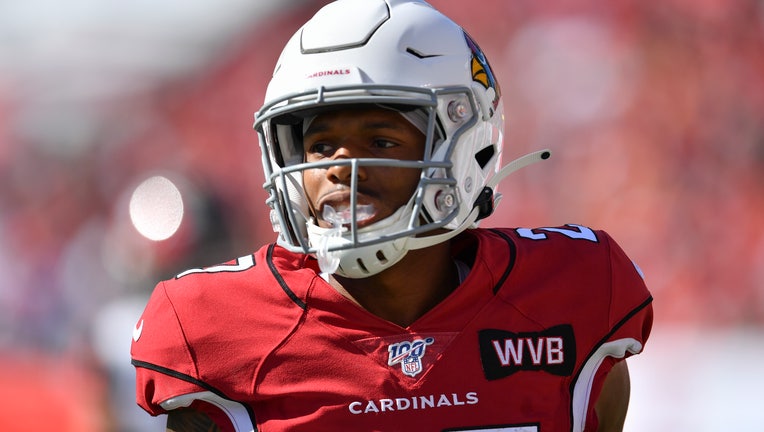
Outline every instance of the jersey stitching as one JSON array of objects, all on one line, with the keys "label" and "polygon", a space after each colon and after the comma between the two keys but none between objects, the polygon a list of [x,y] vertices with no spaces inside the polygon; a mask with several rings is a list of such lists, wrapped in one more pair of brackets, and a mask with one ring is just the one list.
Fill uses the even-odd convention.
[{"label": "jersey stitching", "polygon": [[[260,374],[264,366],[269,361],[270,357],[290,342],[290,341],[307,320],[307,307],[304,307],[300,316],[296,323],[284,337],[274,346],[266,351],[254,369],[252,379],[252,391],[254,395],[258,395],[258,389],[266,373]],[[254,413],[252,417],[254,418]]]},{"label": "jersey stitching", "polygon": [[611,239],[609,236],[605,236],[605,242],[607,250],[608,255],[608,259],[607,263],[608,267],[608,272],[610,280],[609,300],[608,305],[607,325],[609,326],[612,321],[613,310],[614,294],[614,271]]},{"label": "jersey stitching", "polygon": [[[505,272],[505,276],[499,281],[501,282],[494,287],[494,295],[496,295],[506,281],[511,271],[514,267],[516,261],[517,251],[517,246],[514,240],[506,233],[497,229],[487,229],[490,231],[495,233],[507,241],[509,246],[511,255],[509,263]],[[546,327],[542,323],[526,313],[505,296],[501,300],[511,307],[520,315],[541,328]]]},{"label": "jersey stitching", "polygon": [[[628,321],[651,303],[653,299],[652,296],[648,296],[648,298],[642,303],[633,309],[622,318],[593,348],[587,355],[582,363],[585,364],[600,347]],[[579,367],[569,386],[569,392],[571,396],[571,404],[572,402],[572,397],[574,389],[582,371]],[[573,426],[573,411],[571,406],[570,413],[570,422]]]},{"label": "jersey stitching", "polygon": [[256,418],[252,408],[249,404],[229,398],[221,391],[207,383],[191,376],[168,368],[147,362],[133,359],[131,363],[134,367],[138,367],[151,370],[196,385],[224,399],[241,404],[247,411],[253,425],[257,424],[255,420]]},{"label": "jersey stitching", "polygon": [[506,269],[493,289],[493,294],[496,295],[505,282],[514,267],[516,258],[517,252],[516,246],[514,242],[507,234],[499,230],[494,229],[490,229],[491,232],[493,232],[501,237],[506,241],[509,247],[510,251],[509,263],[507,265]]},{"label": "jersey stitching", "polygon": [[267,253],[266,259],[269,268],[271,272],[276,279],[282,289],[293,302],[298,305],[301,309],[305,310],[307,306],[289,287],[281,275],[273,262],[273,255],[275,247],[275,242],[269,245]]},{"label": "jersey stitching", "polygon": [[197,362],[196,358],[190,347],[186,333],[183,325],[178,314],[173,302],[168,293],[164,282],[162,282],[162,286],[163,292],[169,304],[172,308],[173,314],[176,321],[179,329],[182,335],[185,346],[186,352],[189,356],[195,372],[198,377],[199,373]]},{"label": "jersey stitching", "polygon": [[151,370],[194,384],[219,396],[229,400],[233,400],[225,396],[225,394],[207,383],[184,373],[148,362],[139,360],[132,359],[131,363],[133,366]]}]

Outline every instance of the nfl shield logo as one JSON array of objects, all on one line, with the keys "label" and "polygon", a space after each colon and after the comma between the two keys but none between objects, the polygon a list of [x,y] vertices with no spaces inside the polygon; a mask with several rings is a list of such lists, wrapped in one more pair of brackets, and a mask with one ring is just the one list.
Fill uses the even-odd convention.
[{"label": "nfl shield logo", "polygon": [[410,354],[408,357],[403,360],[401,365],[403,373],[409,376],[413,377],[422,371],[422,363],[419,357],[414,354]]},{"label": "nfl shield logo", "polygon": [[422,372],[423,369],[422,358],[425,355],[426,347],[434,342],[434,338],[428,337],[424,339],[416,339],[413,341],[405,341],[392,344],[388,347],[389,356],[388,361],[389,367],[400,363],[402,372],[406,375],[413,377]]}]

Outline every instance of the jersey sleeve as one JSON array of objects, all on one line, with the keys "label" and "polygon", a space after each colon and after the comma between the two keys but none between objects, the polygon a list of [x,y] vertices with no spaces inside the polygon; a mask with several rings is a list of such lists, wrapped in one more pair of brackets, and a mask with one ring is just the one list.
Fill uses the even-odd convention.
[{"label": "jersey sleeve", "polygon": [[634,339],[637,343],[634,347],[626,352],[625,356],[639,353],[649,337],[653,321],[652,298],[646,286],[643,275],[640,269],[611,237],[605,234],[605,240],[609,243],[611,272],[611,293],[609,313],[610,341],[616,341],[622,339]]},{"label": "jersey sleeve", "polygon": [[161,282],[156,286],[148,303],[133,332],[131,351],[132,363],[136,370],[136,402],[145,410],[154,416],[167,412],[160,404],[173,397],[205,391],[198,378],[195,362],[186,342],[183,330],[180,324],[173,305],[167,293],[165,283]]},{"label": "jersey sleeve", "polygon": [[610,302],[608,310],[608,326],[606,335],[589,355],[588,360],[582,368],[580,383],[592,380],[594,385],[588,386],[577,385],[574,389],[574,407],[586,404],[586,430],[594,430],[598,422],[593,403],[598,399],[604,380],[615,364],[630,356],[641,352],[650,334],[653,320],[652,299],[644,281],[644,276],[639,268],[610,236],[601,231],[600,236],[609,248],[610,264]]}]

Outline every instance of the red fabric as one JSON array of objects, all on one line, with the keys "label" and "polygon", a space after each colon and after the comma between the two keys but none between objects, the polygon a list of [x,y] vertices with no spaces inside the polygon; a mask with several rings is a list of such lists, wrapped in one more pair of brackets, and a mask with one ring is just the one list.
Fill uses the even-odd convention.
[{"label": "red fabric", "polygon": [[[508,231],[473,230],[462,238],[455,249],[476,252],[469,277],[448,298],[406,329],[374,316],[343,297],[316,275],[313,260],[274,247],[272,257],[267,246],[256,253],[252,267],[242,268],[242,260],[159,284],[142,318],[144,325],[140,340],[132,345],[133,359],[139,362],[139,404],[151,412],[161,412],[156,404],[183,391],[199,391],[199,384],[251,408],[260,431],[332,429],[336,430],[395,429],[427,423],[432,430],[483,427],[487,425],[536,426],[545,431],[570,430],[574,388],[588,384],[584,366],[603,343],[629,339],[643,345],[648,336],[652,318],[649,294],[631,262],[604,232],[597,232],[595,240],[570,238],[575,228],[564,227],[559,231],[533,231],[546,237],[533,239]],[[405,355],[418,343],[419,355]]]}]

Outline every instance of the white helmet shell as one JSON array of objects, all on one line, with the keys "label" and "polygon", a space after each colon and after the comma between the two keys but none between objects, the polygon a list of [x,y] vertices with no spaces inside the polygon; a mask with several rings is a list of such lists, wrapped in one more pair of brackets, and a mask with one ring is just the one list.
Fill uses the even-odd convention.
[{"label": "white helmet shell", "polygon": [[[255,128],[259,133],[266,179],[265,188],[270,194],[267,204],[272,208],[271,221],[282,245],[290,250],[316,254],[321,243],[340,258],[336,273],[348,277],[367,277],[382,271],[399,261],[409,249],[423,247],[443,241],[448,237],[426,235],[431,231],[442,228],[458,232],[476,224],[473,209],[479,204],[485,217],[492,209],[492,191],[485,191],[487,185],[500,166],[503,134],[503,112],[499,87],[483,53],[461,27],[422,0],[338,0],[324,7],[291,38],[282,52],[267,90],[264,105],[256,115]],[[301,138],[303,119],[330,106],[372,104],[405,112],[419,110],[427,121],[425,153],[419,161],[389,161],[390,166],[414,166],[422,170],[420,183],[406,206],[396,213],[394,222],[381,221],[359,230],[354,220],[342,232],[343,241],[321,242],[322,230],[309,227],[314,216],[309,213],[301,182],[303,170],[325,167],[304,162]],[[350,165],[362,166],[370,160],[357,159],[341,161]],[[354,174],[352,187],[357,188],[357,178]]]}]

